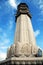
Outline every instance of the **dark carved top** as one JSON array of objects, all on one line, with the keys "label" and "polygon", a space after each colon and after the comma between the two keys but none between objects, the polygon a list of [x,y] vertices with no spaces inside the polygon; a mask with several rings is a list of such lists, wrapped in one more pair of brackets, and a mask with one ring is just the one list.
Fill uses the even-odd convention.
[{"label": "dark carved top", "polygon": [[20,3],[17,8],[16,21],[17,19],[17,17],[21,14],[27,14],[31,19],[31,16],[29,12],[28,7],[26,3]]}]

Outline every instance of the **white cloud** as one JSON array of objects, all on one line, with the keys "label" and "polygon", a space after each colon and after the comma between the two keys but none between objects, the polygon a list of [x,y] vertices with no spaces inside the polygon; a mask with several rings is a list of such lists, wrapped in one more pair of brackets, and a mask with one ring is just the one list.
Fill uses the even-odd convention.
[{"label": "white cloud", "polygon": [[5,59],[6,57],[6,53],[5,54],[4,51],[6,52],[6,51],[9,45],[10,41],[6,33],[4,31],[3,34],[1,37],[2,41],[0,39],[0,61]]},{"label": "white cloud", "polygon": [[9,0],[10,5],[16,9],[17,7],[16,0]]},{"label": "white cloud", "polygon": [[0,61],[5,59],[6,57],[6,53],[2,52],[0,52]]},{"label": "white cloud", "polygon": [[36,30],[34,33],[36,38],[40,33],[40,30]]},{"label": "white cloud", "polygon": [[40,7],[40,9],[43,9],[43,4],[41,4]]},{"label": "white cloud", "polygon": [[9,45],[10,41],[7,37],[6,33],[3,33],[3,35],[1,39],[4,41],[0,41],[0,61],[5,59],[6,57],[6,53],[3,52],[6,51]]}]

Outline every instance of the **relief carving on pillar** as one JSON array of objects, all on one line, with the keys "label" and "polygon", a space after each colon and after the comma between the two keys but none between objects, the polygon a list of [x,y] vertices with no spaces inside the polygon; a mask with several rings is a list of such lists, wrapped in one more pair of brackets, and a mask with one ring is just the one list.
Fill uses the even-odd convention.
[{"label": "relief carving on pillar", "polygon": [[31,49],[30,44],[27,43],[23,45],[21,49],[21,53],[26,54],[30,54],[31,53]]}]

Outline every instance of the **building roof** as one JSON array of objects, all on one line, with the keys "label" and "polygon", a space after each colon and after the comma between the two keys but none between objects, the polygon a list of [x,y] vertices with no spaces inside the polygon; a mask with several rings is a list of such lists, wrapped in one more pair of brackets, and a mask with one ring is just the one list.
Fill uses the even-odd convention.
[{"label": "building roof", "polygon": [[20,3],[17,8],[16,19],[17,21],[17,17],[21,15],[21,14],[25,14],[29,16],[31,19],[31,15],[30,12],[26,3]]}]

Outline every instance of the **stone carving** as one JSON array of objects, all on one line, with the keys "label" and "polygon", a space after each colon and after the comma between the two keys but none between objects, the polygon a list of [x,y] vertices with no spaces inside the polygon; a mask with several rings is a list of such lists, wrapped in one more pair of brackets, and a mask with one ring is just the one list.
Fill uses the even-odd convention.
[{"label": "stone carving", "polygon": [[13,44],[13,46],[12,44],[10,48],[8,48],[7,54],[7,58],[12,57],[10,56],[14,56],[15,50],[15,44]]},{"label": "stone carving", "polygon": [[31,53],[30,50],[31,48],[29,44],[24,44],[21,49],[21,53],[26,54],[30,54]]}]

